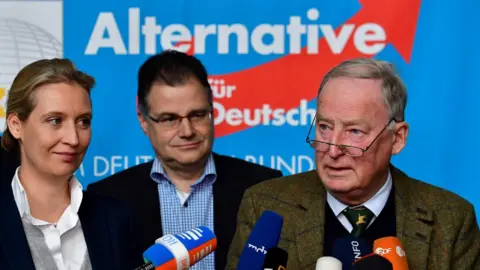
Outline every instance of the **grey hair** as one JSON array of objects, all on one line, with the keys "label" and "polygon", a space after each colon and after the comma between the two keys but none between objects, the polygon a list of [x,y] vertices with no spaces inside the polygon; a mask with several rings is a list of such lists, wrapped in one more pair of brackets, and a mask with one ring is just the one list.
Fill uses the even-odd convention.
[{"label": "grey hair", "polygon": [[345,77],[365,79],[378,79],[382,81],[382,93],[389,112],[389,118],[392,118],[398,122],[404,121],[405,115],[405,110],[407,102],[407,93],[405,84],[396,73],[392,64],[385,61],[368,58],[355,58],[357,59],[348,60],[343,62],[332,69],[325,75],[319,89],[318,96],[326,84],[329,80],[340,77]]}]

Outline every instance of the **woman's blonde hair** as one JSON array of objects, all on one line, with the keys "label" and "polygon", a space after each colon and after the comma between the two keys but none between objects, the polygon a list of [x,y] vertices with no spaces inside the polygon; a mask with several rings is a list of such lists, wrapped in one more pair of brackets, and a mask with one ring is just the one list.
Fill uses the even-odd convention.
[{"label": "woman's blonde hair", "polygon": [[[37,88],[43,85],[58,83],[64,83],[77,84],[86,90],[89,94],[95,83],[94,78],[78,70],[70,60],[66,59],[45,59],[34,62],[24,67],[16,76],[8,93],[6,111],[7,120],[10,114],[16,114],[21,121],[25,121],[29,116],[35,107],[36,103],[35,94]],[[19,148],[19,142],[11,133],[6,125],[1,142],[1,146],[6,150],[11,152],[15,150],[18,154]]]}]

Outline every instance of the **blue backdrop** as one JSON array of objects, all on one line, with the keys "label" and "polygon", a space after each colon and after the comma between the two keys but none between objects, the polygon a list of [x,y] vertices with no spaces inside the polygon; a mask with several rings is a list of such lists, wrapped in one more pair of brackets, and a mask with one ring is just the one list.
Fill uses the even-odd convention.
[{"label": "blue backdrop", "polygon": [[[254,1],[226,1],[222,0],[202,1],[144,1],[85,0],[64,2],[64,55],[95,77],[98,83],[93,93],[94,111],[93,140],[82,167],[77,174],[84,184],[99,180],[109,175],[152,158],[152,150],[136,119],[136,77],[139,66],[149,55],[175,45],[180,49],[193,53],[203,61],[212,77],[236,88],[229,97],[216,96],[217,116],[215,151],[280,169],[286,174],[314,169],[313,152],[305,142],[319,83],[326,70],[344,59],[357,56],[367,56],[394,62],[408,89],[407,120],[411,126],[407,146],[402,153],[393,158],[393,163],[411,176],[455,192],[475,204],[478,217],[480,212],[478,156],[480,145],[475,142],[475,136],[480,130],[478,122],[480,97],[476,77],[480,74],[477,29],[479,25],[477,21],[478,1],[470,0],[406,0],[280,1],[276,0]],[[265,104],[278,112],[276,124],[263,118],[258,125],[247,125],[239,113],[245,115],[245,110],[263,109]],[[302,26],[295,24],[299,19],[306,26],[298,42],[288,33],[293,31],[302,32]],[[226,113],[230,108],[230,120],[218,118],[220,113]],[[228,29],[236,32],[227,41],[225,37]],[[320,44],[316,52],[314,44]],[[210,31],[210,36],[201,36]]]}]

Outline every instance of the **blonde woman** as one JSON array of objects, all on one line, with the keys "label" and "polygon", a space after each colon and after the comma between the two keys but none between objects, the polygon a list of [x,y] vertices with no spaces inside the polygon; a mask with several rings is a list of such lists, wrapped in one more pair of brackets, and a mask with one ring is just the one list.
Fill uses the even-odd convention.
[{"label": "blonde woman", "polygon": [[20,165],[12,172],[2,169],[0,185],[0,214],[2,218],[0,225],[0,270],[14,269],[134,269],[135,263],[131,257],[132,239],[131,215],[126,207],[111,199],[83,191],[81,183],[75,178],[74,173],[80,166],[91,140],[92,107],[90,93],[95,79],[76,69],[70,61],[65,59],[39,60],[23,68],[16,77],[9,92],[7,102],[7,126],[1,139],[2,146],[12,157],[19,156]]}]

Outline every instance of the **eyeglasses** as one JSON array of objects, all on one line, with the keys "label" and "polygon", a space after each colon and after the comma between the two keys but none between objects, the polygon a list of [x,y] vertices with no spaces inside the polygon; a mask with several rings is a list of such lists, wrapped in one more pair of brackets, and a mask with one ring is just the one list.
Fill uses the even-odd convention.
[{"label": "eyeglasses", "polygon": [[309,138],[310,133],[315,123],[315,118],[314,118],[308,133],[307,136],[306,141],[311,147],[317,151],[322,152],[327,152],[331,146],[336,146],[345,154],[349,156],[356,157],[364,156],[363,155],[373,144],[390,124],[393,121],[397,122],[392,118],[379,133],[367,147],[363,148],[355,146],[342,144],[333,144],[333,143],[314,140]]},{"label": "eyeglasses", "polygon": [[165,128],[178,128],[185,117],[192,125],[207,124],[211,119],[212,113],[212,109],[197,110],[190,112],[187,116],[182,116],[175,114],[163,114],[156,118],[147,113],[143,108],[142,112],[152,121],[156,123]]}]

